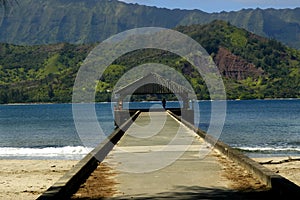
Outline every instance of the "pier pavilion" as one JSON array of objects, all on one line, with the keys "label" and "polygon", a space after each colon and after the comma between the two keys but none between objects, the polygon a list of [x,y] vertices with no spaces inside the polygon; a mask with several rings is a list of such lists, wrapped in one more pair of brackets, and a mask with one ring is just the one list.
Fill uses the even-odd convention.
[{"label": "pier pavilion", "polygon": [[[171,80],[167,79],[156,73],[152,72],[145,76],[140,78],[121,88],[114,92],[115,99],[117,103],[114,113],[116,126],[122,125],[125,121],[129,119],[131,115],[137,111],[137,109],[130,109],[124,109],[123,105],[123,101],[127,95],[136,95],[159,94],[175,94],[178,99],[182,104],[181,108],[165,108],[183,117],[184,119],[193,124],[194,122],[194,111],[192,106],[188,103],[194,99],[189,98],[191,97],[192,91],[185,87]],[[142,111],[150,111],[146,108],[144,109],[138,109]],[[163,108],[154,111],[165,110]]]}]

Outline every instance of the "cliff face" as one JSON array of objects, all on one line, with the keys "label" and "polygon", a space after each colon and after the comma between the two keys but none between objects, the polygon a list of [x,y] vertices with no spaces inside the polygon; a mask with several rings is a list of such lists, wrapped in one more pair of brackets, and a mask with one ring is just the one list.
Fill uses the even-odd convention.
[{"label": "cliff face", "polygon": [[214,60],[219,69],[222,76],[228,78],[238,80],[242,80],[247,78],[248,77],[252,77],[256,78],[262,75],[263,75],[264,71],[260,68],[255,68],[257,67],[253,64],[248,62],[242,58],[237,56],[233,54],[227,49],[223,47],[220,47],[218,52],[216,56],[215,55]]}]

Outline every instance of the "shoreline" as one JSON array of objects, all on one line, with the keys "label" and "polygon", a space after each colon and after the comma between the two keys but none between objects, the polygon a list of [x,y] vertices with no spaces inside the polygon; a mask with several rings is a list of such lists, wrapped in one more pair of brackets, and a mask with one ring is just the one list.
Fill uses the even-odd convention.
[{"label": "shoreline", "polygon": [[[275,100],[279,101],[283,100],[287,101],[300,100],[300,98],[267,98],[263,99],[229,99],[221,100],[223,99],[217,100],[194,100],[198,102],[209,101],[277,101]],[[60,104],[82,104],[82,103],[64,102],[29,102],[25,103],[19,102],[21,103],[12,103],[0,104],[1,105],[5,105],[9,106],[14,105],[43,105]],[[109,102],[89,102],[92,103],[96,103],[94,104],[103,103],[114,103],[111,101]],[[155,101],[155,100],[151,101],[141,101],[144,102],[160,102],[160,100]],[[178,102],[176,101],[167,101],[170,102]],[[85,104],[84,102],[83,104]]]}]

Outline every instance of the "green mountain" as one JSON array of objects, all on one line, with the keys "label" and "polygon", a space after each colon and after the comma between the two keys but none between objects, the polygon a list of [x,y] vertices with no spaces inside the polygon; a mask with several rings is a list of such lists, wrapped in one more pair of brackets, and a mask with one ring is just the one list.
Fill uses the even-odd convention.
[{"label": "green mountain", "polygon": [[[285,98],[300,98],[300,51],[290,48],[275,40],[267,39],[231,25],[227,22],[221,21],[215,21],[206,25],[178,26],[176,30],[189,35],[203,46],[213,58],[219,69],[224,81],[228,99],[246,99]],[[97,43],[88,45],[78,45],[62,43],[51,45],[19,46],[7,44],[0,44],[0,103],[41,102],[70,102],[75,78],[80,65],[91,50],[95,47]],[[133,51],[117,59],[105,72],[99,81],[96,89],[97,93],[96,97],[98,101],[110,101],[110,92],[123,73],[136,66],[146,63],[161,63],[173,67],[187,78],[197,93],[199,99],[209,99],[209,95],[204,82],[194,68],[185,60],[173,54],[155,49]]]},{"label": "green mountain", "polygon": [[122,31],[138,27],[153,26],[172,28],[181,25],[206,24],[214,20],[225,20],[236,26],[246,29],[261,36],[278,40],[292,47],[300,48],[300,8],[294,9],[284,9],[280,10],[270,9],[265,10],[257,9],[249,9],[236,12],[206,13],[199,10],[181,10],[177,9],[173,10],[124,3],[116,0],[53,0],[49,1],[35,0],[22,0],[16,5],[0,19],[1,24],[0,29],[0,42],[15,44],[51,44],[65,42],[76,44],[91,43],[102,41],[112,35]]},{"label": "green mountain", "polygon": [[299,98],[300,94],[300,51],[288,47],[273,39],[267,39],[231,25],[222,21],[215,21],[209,24],[201,26],[197,25],[178,27],[177,30],[190,36],[196,40],[210,53],[223,76],[227,92],[228,99],[275,98]]}]

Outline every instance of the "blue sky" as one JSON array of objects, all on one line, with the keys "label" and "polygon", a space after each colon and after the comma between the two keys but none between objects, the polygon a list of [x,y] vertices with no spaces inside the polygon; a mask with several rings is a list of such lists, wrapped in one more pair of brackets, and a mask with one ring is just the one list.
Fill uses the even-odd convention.
[{"label": "blue sky", "polygon": [[176,8],[187,9],[197,9],[202,10],[206,12],[211,12],[230,11],[234,11],[239,10],[243,8],[256,8],[258,7],[263,9],[268,8],[293,8],[300,7],[300,0],[119,0],[129,3],[138,3],[138,4],[169,8],[172,9]]}]

